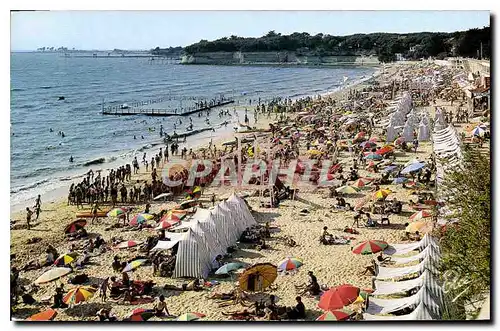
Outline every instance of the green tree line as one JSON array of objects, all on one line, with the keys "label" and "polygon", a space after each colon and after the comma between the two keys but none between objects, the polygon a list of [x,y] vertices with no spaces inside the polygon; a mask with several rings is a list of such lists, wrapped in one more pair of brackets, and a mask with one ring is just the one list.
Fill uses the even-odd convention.
[{"label": "green tree line", "polygon": [[[447,56],[477,57],[482,43],[482,58],[490,58],[491,50],[491,32],[489,27],[479,28],[449,33],[427,32],[402,34],[388,33],[357,34],[346,36],[335,36],[324,34],[311,35],[305,32],[300,33],[296,32],[289,35],[283,35],[272,30],[260,38],[249,38],[236,36],[224,37],[213,41],[203,40],[183,48],[181,52],[189,54],[208,52],[236,52],[293,51],[298,55],[321,56],[350,56],[371,55],[376,56],[383,62],[395,61],[397,52],[407,59],[417,59],[430,57],[443,58]],[[161,49],[157,47],[154,51],[158,54],[171,49]]]}]

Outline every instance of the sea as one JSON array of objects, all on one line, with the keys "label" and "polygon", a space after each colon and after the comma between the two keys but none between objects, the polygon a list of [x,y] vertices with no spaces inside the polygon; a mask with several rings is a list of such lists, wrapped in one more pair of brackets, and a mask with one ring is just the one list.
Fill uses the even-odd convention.
[{"label": "sea", "polygon": [[[247,66],[183,65],[168,62],[152,61],[148,58],[112,57],[66,57],[59,53],[13,52],[11,56],[11,208],[25,205],[39,194],[43,197],[68,187],[72,182],[79,181],[89,170],[108,169],[130,162],[135,155],[140,161],[144,152],[148,153],[148,159],[161,148],[160,125],[167,134],[185,132],[189,122],[189,116],[149,117],[144,115],[122,116],[102,115],[102,107],[151,103],[144,108],[166,109],[180,112],[182,108],[193,107],[196,100],[208,100],[222,96],[234,99],[235,103],[221,108],[230,110],[230,116],[219,117],[219,108],[213,109],[208,116],[205,112],[201,118],[196,114],[190,115],[194,129],[212,126],[217,130],[187,137],[186,148],[193,148],[232,131],[237,122],[242,122],[244,107],[257,104],[259,97],[262,102],[278,97],[295,99],[310,95],[315,95],[344,88],[360,80],[364,80],[375,74],[376,68],[368,67]],[[85,164],[104,157],[104,163],[89,165]],[[253,125],[253,113],[249,112],[250,125]],[[227,126],[219,124],[225,121],[231,122]],[[71,156],[75,162],[68,162]],[[239,110],[234,113],[234,106]]]}]

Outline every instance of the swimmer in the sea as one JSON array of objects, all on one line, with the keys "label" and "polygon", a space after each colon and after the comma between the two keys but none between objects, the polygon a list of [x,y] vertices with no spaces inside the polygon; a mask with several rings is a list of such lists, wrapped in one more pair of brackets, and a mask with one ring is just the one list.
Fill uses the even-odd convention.
[{"label": "swimmer in the sea", "polygon": [[72,161],[74,161],[72,156],[70,156],[69,162],[72,163],[74,162]]}]

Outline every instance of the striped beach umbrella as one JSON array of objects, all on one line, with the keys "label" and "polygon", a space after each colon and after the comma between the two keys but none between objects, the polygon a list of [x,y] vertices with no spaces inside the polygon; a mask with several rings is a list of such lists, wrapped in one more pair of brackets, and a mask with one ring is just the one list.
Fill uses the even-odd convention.
[{"label": "striped beach umbrella", "polygon": [[298,258],[292,257],[291,257],[281,261],[278,265],[278,270],[283,271],[293,270],[298,268],[299,267],[303,264],[303,260]]},{"label": "striped beach umbrella", "polygon": [[116,247],[121,249],[134,247],[143,243],[142,241],[130,240],[128,241],[124,241],[118,244]]},{"label": "striped beach umbrella", "polygon": [[126,212],[127,211],[123,208],[115,208],[111,210],[107,213],[108,218],[109,217],[118,217],[125,214]]},{"label": "striped beach umbrella", "polygon": [[388,246],[387,242],[378,240],[369,240],[361,243],[356,246],[352,251],[354,254],[360,254],[364,255],[371,254],[379,252],[383,250]]},{"label": "striped beach umbrella", "polygon": [[181,222],[181,220],[187,215],[185,214],[180,214],[172,212],[169,212],[161,218],[156,228],[157,230],[166,229],[167,229]]},{"label": "striped beach umbrella", "polygon": [[69,291],[63,298],[63,302],[69,305],[70,304],[75,304],[86,301],[87,300],[91,297],[93,296],[96,291],[96,289],[90,286],[77,286],[77,287]]},{"label": "striped beach umbrella", "polygon": [[54,265],[59,266],[65,266],[71,264],[76,259],[77,255],[76,253],[68,253],[70,254],[65,254],[61,255],[54,261]]},{"label": "striped beach umbrella", "polygon": [[153,219],[154,217],[153,215],[145,213],[141,213],[136,215],[130,220],[129,225],[134,226],[138,226],[139,224],[143,224],[147,222],[149,220]]},{"label": "striped beach umbrella", "polygon": [[336,193],[337,192],[345,194],[354,194],[358,192],[358,189],[354,187],[350,186],[346,185],[348,186],[343,186],[336,189]]},{"label": "striped beach umbrella", "polygon": [[355,301],[359,294],[360,290],[359,288],[348,284],[345,284],[340,286],[334,287],[323,293],[317,306],[325,311],[332,311],[336,309],[340,309],[347,305],[351,304]]},{"label": "striped beach umbrella", "polygon": [[323,314],[316,319],[316,321],[339,321],[348,319],[348,318],[354,314],[354,312],[350,310],[346,309],[341,309],[343,310],[338,310],[328,311]]},{"label": "striped beach umbrella", "polygon": [[138,309],[133,310],[131,314],[127,319],[127,320],[132,321],[146,321],[155,315],[155,311],[152,309],[136,308]]},{"label": "striped beach umbrella", "polygon": [[148,261],[147,259],[137,259],[127,264],[122,271],[123,272],[128,272],[133,270],[137,268],[142,265]]},{"label": "striped beach umbrella", "polygon": [[373,194],[373,198],[377,200],[385,199],[388,195],[392,193],[393,192],[388,189],[380,189]]},{"label": "striped beach umbrella", "polygon": [[355,204],[354,210],[359,211],[357,210],[361,210],[364,205],[370,200],[369,196],[366,196],[356,201],[356,206]]},{"label": "striped beach umbrella", "polygon": [[357,298],[353,303],[361,303],[365,302],[368,297],[370,293],[365,291],[366,290],[360,290],[360,292]]},{"label": "striped beach umbrella", "polygon": [[195,312],[188,312],[190,313],[185,313],[179,316],[176,320],[179,321],[190,321],[197,320],[206,316],[206,315],[201,313]]},{"label": "striped beach umbrella", "polygon": [[430,221],[421,220],[410,223],[406,228],[405,232],[416,233],[414,232],[425,233],[432,232],[433,228],[433,223]]},{"label": "striped beach umbrella", "polygon": [[434,215],[428,211],[424,210],[422,210],[420,211],[415,213],[410,216],[409,219],[412,221],[420,220],[421,219],[431,217]]},{"label": "striped beach umbrella", "polygon": [[487,132],[482,128],[478,126],[476,127],[472,130],[470,132],[471,136],[481,136],[485,134],[483,133]]},{"label": "striped beach umbrella", "polygon": [[64,230],[64,233],[68,234],[69,233],[73,233],[83,228],[84,228],[87,223],[88,222],[84,219],[77,219],[66,226]]},{"label": "striped beach umbrella", "polygon": [[54,267],[49,270],[41,275],[40,277],[36,279],[34,283],[38,285],[39,284],[47,283],[60,278],[72,272],[72,268],[62,267]]}]

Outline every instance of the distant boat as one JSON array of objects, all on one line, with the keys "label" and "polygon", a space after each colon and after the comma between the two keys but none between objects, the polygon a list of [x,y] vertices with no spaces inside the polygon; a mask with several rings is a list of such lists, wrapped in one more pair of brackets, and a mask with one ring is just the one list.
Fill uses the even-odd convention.
[{"label": "distant boat", "polygon": [[124,103],[125,104],[120,105],[120,109],[129,109],[129,108],[128,104]]},{"label": "distant boat", "polygon": [[58,100],[65,100],[65,97],[64,96],[60,96],[59,95]]}]

